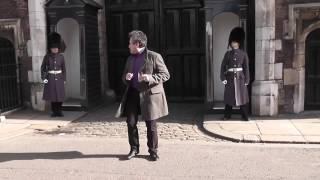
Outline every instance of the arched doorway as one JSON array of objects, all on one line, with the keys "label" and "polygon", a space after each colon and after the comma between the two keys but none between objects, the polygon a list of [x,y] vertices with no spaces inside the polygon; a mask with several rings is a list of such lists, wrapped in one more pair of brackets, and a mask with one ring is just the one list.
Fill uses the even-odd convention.
[{"label": "arched doorway", "polygon": [[306,60],[305,65],[305,110],[307,110],[320,109],[320,93],[319,95],[320,89],[320,29],[318,29],[313,31],[308,35],[306,42],[305,53],[306,53],[305,60]]},{"label": "arched doorway", "polygon": [[214,100],[215,108],[223,108],[224,106],[223,100],[224,94],[224,86],[221,82],[220,77],[220,70],[222,61],[225,53],[228,49],[228,41],[229,35],[232,29],[240,25],[240,20],[239,16],[233,13],[229,12],[224,12],[214,17],[213,24],[213,60],[214,78],[213,76],[214,82]]},{"label": "arched doorway", "polygon": [[1,112],[10,110],[16,108],[20,106],[20,94],[18,82],[18,65],[16,61],[15,50],[14,46],[9,40],[0,37],[0,92],[0,110]]},{"label": "arched doorway", "polygon": [[64,53],[65,60],[66,66],[66,75],[67,79],[66,88],[66,101],[65,105],[69,103],[74,104],[72,105],[78,104],[80,105],[81,100],[85,99],[85,94],[81,90],[81,80],[80,69],[81,71],[80,62],[80,36],[79,25],[75,19],[69,18],[65,18],[60,20],[57,24],[57,32],[60,34],[66,45],[66,49]]}]

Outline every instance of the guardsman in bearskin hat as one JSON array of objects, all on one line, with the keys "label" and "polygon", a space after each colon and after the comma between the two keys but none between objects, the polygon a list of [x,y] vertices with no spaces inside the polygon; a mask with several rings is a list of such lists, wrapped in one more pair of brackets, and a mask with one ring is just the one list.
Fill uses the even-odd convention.
[{"label": "guardsman in bearskin hat", "polygon": [[231,118],[232,110],[233,106],[239,106],[242,114],[242,119],[246,121],[250,120],[249,119],[248,114],[249,107],[248,102],[249,104],[249,99],[247,87],[250,81],[249,72],[249,61],[247,53],[243,49],[245,37],[245,33],[243,29],[239,27],[235,27],[231,32],[229,38],[228,46],[231,47],[231,50],[226,52],[221,66],[220,78],[222,82],[225,86],[224,97],[225,109],[224,116],[224,120],[227,120]]},{"label": "guardsman in bearskin hat", "polygon": [[52,112],[51,117],[62,117],[63,115],[61,108],[65,97],[65,93],[66,71],[64,57],[61,53],[60,55],[61,50],[64,50],[65,47],[60,35],[56,32],[49,34],[48,39],[48,52],[45,56],[42,63],[41,68],[41,78],[43,81],[44,85],[43,100],[51,102],[51,106]]}]

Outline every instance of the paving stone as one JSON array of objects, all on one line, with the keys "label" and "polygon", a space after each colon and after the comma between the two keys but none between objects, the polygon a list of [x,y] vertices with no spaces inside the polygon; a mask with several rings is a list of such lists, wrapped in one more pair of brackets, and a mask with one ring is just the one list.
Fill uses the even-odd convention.
[{"label": "paving stone", "polygon": [[[57,134],[64,133],[69,136],[89,136],[118,137],[127,138],[127,127],[125,119],[117,119],[113,117],[115,111],[118,106],[114,105],[113,106],[105,107],[94,112],[91,112],[86,116],[80,119],[75,122],[69,124],[68,126],[50,131],[43,132],[37,133],[40,135],[53,135]],[[172,139],[185,141],[188,140],[195,141],[193,140],[216,141],[220,141],[220,140],[208,137],[195,129],[196,124],[197,120],[201,120],[201,113],[203,106],[200,104],[169,104],[170,111],[170,115],[157,121],[158,130],[158,134],[160,138],[167,139]],[[140,120],[137,125],[139,133],[139,138],[146,138],[146,129],[145,122]]]},{"label": "paving stone", "polygon": [[295,128],[295,127],[291,122],[277,121],[266,121],[262,122],[257,122],[257,124],[259,128],[262,135],[296,135],[298,136],[302,134]]},{"label": "paving stone", "polygon": [[304,137],[308,143],[315,143],[319,144],[320,142],[320,136],[304,136]]},{"label": "paving stone", "polygon": [[278,143],[282,142],[291,143],[306,143],[307,141],[301,136],[297,136],[289,135],[291,136],[281,135],[262,135],[260,136],[262,141],[265,142],[274,142]]},{"label": "paving stone", "polygon": [[298,123],[300,122],[294,123],[294,124],[297,129],[303,134],[307,136],[311,136],[318,135],[319,137],[320,133],[320,121],[316,122],[318,123]]}]

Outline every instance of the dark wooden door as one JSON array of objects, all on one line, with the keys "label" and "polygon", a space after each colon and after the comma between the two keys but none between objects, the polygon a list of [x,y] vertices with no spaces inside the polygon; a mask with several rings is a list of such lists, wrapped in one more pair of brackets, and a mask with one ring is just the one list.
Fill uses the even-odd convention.
[{"label": "dark wooden door", "polygon": [[306,43],[306,70],[305,81],[306,79],[305,88],[305,109],[308,110],[316,109],[320,109],[320,29],[318,29],[311,33],[308,37]]},{"label": "dark wooden door", "polygon": [[171,79],[165,84],[165,90],[170,101],[203,100],[204,92],[204,59],[205,55],[204,50],[205,41],[204,22],[204,11],[200,0],[110,0],[106,2],[108,7],[107,16],[107,22],[109,62],[109,73],[111,88],[115,90],[118,96],[122,94],[124,87],[121,80],[121,76],[125,61],[128,55],[128,34],[131,30],[138,29],[144,31],[148,37],[148,48],[158,52],[164,57],[167,66],[171,75]]},{"label": "dark wooden door", "polygon": [[13,44],[8,40],[3,38],[0,38],[0,111],[5,111],[10,110],[16,108],[20,106],[20,93],[18,83],[18,78],[17,74],[18,66],[16,62],[15,51]]}]

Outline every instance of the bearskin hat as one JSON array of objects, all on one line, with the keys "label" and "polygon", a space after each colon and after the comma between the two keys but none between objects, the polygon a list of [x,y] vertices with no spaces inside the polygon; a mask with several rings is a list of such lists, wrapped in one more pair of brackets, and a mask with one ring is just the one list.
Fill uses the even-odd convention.
[{"label": "bearskin hat", "polygon": [[234,42],[238,42],[240,46],[240,48],[243,48],[245,39],[245,30],[244,32],[243,28],[239,27],[237,27],[233,29],[230,34],[229,38],[228,45],[231,46],[231,43]]},{"label": "bearskin hat", "polygon": [[57,48],[61,51],[64,52],[66,48],[65,44],[60,34],[56,32],[53,32],[49,34],[48,37],[48,46],[49,50],[51,48]]}]

